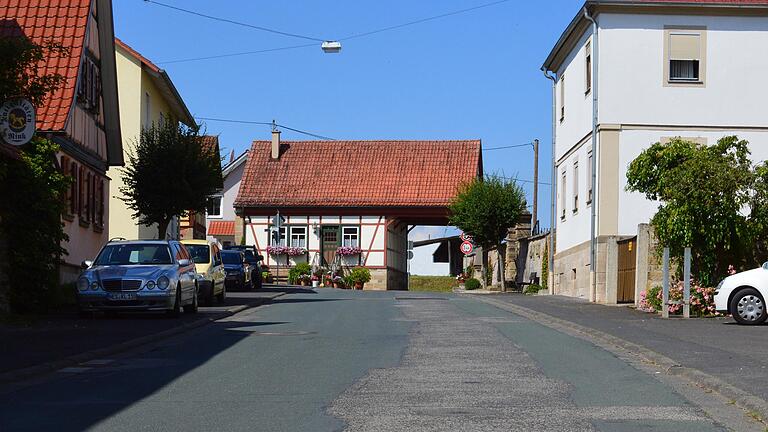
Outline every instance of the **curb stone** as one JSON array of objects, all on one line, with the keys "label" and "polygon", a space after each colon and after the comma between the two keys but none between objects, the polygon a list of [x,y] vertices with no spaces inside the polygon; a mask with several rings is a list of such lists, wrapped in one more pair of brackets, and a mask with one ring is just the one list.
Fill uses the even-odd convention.
[{"label": "curb stone", "polygon": [[759,414],[759,422],[765,424],[768,419],[768,402],[758,397],[727,383],[721,379],[696,369],[680,365],[677,361],[642,346],[611,335],[604,332],[555,317],[517,305],[479,295],[476,299],[524,317],[550,328],[587,341],[614,353],[628,354],[637,357],[642,361],[664,371],[668,375],[682,377],[704,390],[716,392],[726,399],[732,401],[743,410]]},{"label": "curb stone", "polygon": [[139,346],[159,341],[211,323],[236,314],[248,309],[260,306],[271,300],[281,296],[286,293],[276,293],[275,295],[262,297],[251,305],[239,305],[218,313],[195,320],[157,333],[136,338],[103,348],[96,349],[33,366],[0,373],[0,384],[8,384],[52,372],[64,368],[77,365],[97,358],[120,353]]}]

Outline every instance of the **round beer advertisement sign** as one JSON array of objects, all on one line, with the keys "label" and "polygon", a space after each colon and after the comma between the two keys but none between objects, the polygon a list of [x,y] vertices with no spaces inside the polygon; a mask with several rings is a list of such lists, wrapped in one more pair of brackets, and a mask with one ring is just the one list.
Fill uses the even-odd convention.
[{"label": "round beer advertisement sign", "polygon": [[34,135],[36,127],[35,108],[29,100],[25,99],[15,99],[4,102],[0,107],[0,135],[5,142],[9,144],[19,146],[28,143]]}]

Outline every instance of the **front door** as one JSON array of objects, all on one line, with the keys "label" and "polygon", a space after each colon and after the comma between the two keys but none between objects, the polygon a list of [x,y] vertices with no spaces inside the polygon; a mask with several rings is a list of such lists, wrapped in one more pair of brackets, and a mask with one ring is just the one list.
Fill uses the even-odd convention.
[{"label": "front door", "polygon": [[618,303],[634,303],[636,264],[636,237],[629,239],[618,242],[618,287],[617,299]]},{"label": "front door", "polygon": [[324,265],[328,266],[334,262],[336,255],[336,251],[340,244],[339,239],[339,226],[322,226],[322,250]]}]

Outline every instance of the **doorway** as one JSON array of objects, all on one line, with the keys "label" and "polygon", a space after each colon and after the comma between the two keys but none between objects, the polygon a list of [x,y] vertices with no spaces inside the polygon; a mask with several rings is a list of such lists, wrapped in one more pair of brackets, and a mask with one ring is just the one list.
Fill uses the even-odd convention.
[{"label": "doorway", "polygon": [[330,266],[334,261],[336,257],[336,252],[340,244],[339,241],[339,226],[322,226],[322,242],[321,247],[324,266]]},{"label": "doorway", "polygon": [[617,303],[634,303],[636,264],[636,255],[637,237],[628,239],[617,242],[618,248],[618,268]]}]

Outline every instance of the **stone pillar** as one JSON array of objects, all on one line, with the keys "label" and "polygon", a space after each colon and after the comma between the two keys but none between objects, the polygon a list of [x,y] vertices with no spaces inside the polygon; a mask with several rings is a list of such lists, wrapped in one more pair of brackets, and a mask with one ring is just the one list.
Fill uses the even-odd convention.
[{"label": "stone pillar", "polygon": [[617,236],[608,236],[606,239],[606,257],[605,290],[605,295],[604,300],[605,304],[609,304],[613,305],[618,303],[618,251]]},{"label": "stone pillar", "polygon": [[650,260],[652,256],[651,245],[651,230],[649,224],[639,224],[636,245],[636,262],[635,285],[635,306],[639,304],[641,292],[647,290],[648,280],[648,276],[650,268]]},{"label": "stone pillar", "polygon": [[240,245],[244,237],[245,229],[245,220],[240,216],[236,214],[234,225],[234,245]]}]

